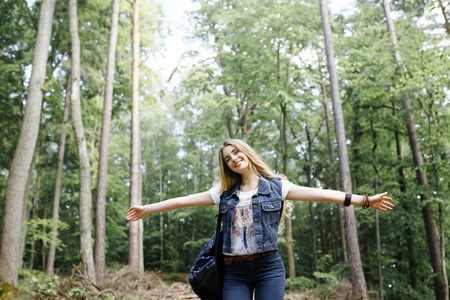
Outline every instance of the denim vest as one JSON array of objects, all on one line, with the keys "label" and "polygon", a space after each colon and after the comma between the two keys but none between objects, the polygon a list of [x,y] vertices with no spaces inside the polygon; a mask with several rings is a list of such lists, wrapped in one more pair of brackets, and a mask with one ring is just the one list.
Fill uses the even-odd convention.
[{"label": "denim vest", "polygon": [[[252,206],[254,227],[257,249],[258,253],[272,250],[278,250],[278,229],[283,210],[282,185],[280,177],[271,179],[260,179],[257,193],[252,198]],[[231,239],[232,217],[239,200],[237,193],[241,184],[237,184],[234,188],[223,193],[222,197],[222,201],[220,205],[220,213],[222,214],[223,226],[223,253],[231,253]]]}]

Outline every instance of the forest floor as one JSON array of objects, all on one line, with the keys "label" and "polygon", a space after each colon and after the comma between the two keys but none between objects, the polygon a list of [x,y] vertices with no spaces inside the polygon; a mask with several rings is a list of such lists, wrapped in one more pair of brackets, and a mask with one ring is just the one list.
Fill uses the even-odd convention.
[{"label": "forest floor", "polygon": [[[178,299],[182,300],[199,299],[192,290],[188,281],[188,274],[165,274],[157,271],[147,272],[140,274],[122,269],[115,272],[106,274],[104,282],[100,285],[92,284],[81,276],[79,271],[75,267],[70,276],[56,276],[50,277],[46,276],[41,272],[24,272],[21,276],[18,293],[10,294],[9,298],[4,292],[0,299],[106,299],[108,300],[119,299],[133,300],[138,299],[173,300]],[[336,287],[321,285],[313,290],[293,291],[286,291],[284,299],[290,300],[347,299],[352,299],[350,296],[351,286],[349,282],[344,282]]]}]

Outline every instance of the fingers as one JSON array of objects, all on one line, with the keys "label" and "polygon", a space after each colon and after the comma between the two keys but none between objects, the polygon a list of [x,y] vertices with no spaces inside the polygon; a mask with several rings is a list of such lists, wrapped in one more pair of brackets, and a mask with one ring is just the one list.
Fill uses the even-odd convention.
[{"label": "fingers", "polygon": [[[386,211],[388,210],[392,211],[395,206],[393,203],[383,200],[383,202],[377,207],[376,208],[382,211]],[[391,201],[392,201],[392,199],[388,198],[389,199],[385,199]]]},{"label": "fingers", "polygon": [[127,213],[126,220],[129,221],[135,221],[139,220],[139,218],[136,211],[134,207],[131,207],[129,210],[128,215]]},{"label": "fingers", "polygon": [[384,201],[385,200],[392,201],[392,198],[386,196],[382,196],[380,199]]},{"label": "fingers", "polygon": [[396,206],[392,203],[391,204],[392,198],[386,196],[387,194],[387,192],[384,193],[378,194],[379,197],[377,202],[380,202],[375,205],[376,210],[377,209],[383,211],[394,210],[392,209]]},{"label": "fingers", "polygon": [[140,219],[137,215],[127,215],[126,220],[129,221],[136,221]]}]

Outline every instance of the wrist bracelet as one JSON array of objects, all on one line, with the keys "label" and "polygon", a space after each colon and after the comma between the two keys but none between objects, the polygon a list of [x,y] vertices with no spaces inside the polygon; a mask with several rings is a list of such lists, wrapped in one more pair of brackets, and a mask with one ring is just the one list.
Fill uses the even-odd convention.
[{"label": "wrist bracelet", "polygon": [[348,193],[346,193],[345,196],[345,200],[343,205],[347,207],[350,205],[351,201],[352,194]]},{"label": "wrist bracelet", "polygon": [[363,196],[363,204],[362,208],[365,209],[369,208],[370,206],[369,196],[366,194],[364,195]]}]

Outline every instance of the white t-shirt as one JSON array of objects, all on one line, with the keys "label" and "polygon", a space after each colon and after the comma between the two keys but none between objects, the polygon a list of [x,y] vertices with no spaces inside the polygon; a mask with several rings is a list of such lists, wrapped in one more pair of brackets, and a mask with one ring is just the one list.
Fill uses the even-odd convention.
[{"label": "white t-shirt", "polygon": [[[252,201],[252,196],[257,193],[258,187],[252,191],[245,191],[247,192],[238,191],[237,194],[239,201],[233,213],[231,233],[231,253],[225,253],[223,254],[236,256],[257,253],[256,241],[253,222]],[[219,193],[219,184],[210,189],[209,191],[214,202],[219,206],[221,193]],[[282,199],[285,200],[287,194],[292,184],[291,182],[282,180]]]}]

